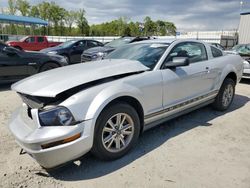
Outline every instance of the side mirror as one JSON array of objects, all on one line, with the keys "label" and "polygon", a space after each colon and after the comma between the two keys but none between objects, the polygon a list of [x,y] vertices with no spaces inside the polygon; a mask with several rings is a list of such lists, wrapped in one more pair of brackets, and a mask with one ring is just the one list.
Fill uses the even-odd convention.
[{"label": "side mirror", "polygon": [[17,53],[16,49],[15,49],[11,47],[4,47],[3,50],[3,52],[7,54],[8,55],[12,56],[17,54]]},{"label": "side mirror", "polygon": [[166,68],[174,68],[182,66],[188,66],[190,63],[189,58],[185,57],[174,57],[172,62],[166,62],[164,66]]}]

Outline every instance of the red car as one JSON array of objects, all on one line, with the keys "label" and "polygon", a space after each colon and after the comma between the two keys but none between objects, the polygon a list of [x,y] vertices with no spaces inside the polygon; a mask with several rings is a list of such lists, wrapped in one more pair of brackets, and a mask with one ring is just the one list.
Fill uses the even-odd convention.
[{"label": "red car", "polygon": [[62,43],[60,42],[51,42],[47,40],[47,37],[43,36],[27,36],[18,41],[7,41],[6,44],[10,46],[14,47],[21,50],[38,51],[43,49],[56,46]]}]

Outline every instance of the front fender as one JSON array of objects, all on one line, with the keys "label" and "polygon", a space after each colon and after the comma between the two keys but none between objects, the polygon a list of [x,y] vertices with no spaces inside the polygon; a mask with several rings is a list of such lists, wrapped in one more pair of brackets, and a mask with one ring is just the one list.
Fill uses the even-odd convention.
[{"label": "front fender", "polygon": [[122,97],[127,96],[132,97],[139,101],[139,102],[144,110],[142,101],[143,97],[143,93],[137,88],[128,84],[122,83],[122,84],[114,86],[110,86],[101,91],[93,100],[88,109],[86,114],[85,119],[97,119],[102,110],[112,101],[120,97]]},{"label": "front fender", "polygon": [[122,83],[113,85],[109,84],[105,84],[95,87],[84,90],[70,97],[59,105],[67,107],[72,113],[77,121],[87,120],[92,119],[97,119],[97,118],[106,105],[115,99],[119,97],[128,96],[132,97],[139,101],[142,105],[143,93],[137,88],[128,84]]}]

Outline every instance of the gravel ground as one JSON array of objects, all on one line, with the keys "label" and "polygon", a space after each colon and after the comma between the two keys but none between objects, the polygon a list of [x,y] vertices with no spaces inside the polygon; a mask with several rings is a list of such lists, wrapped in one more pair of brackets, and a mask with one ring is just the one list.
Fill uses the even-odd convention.
[{"label": "gravel ground", "polygon": [[233,188],[250,188],[250,118],[250,81],[245,80],[237,86],[235,99],[230,109],[225,113],[213,111],[209,106],[163,124],[146,132],[140,137],[139,142],[133,151],[121,159],[110,162],[103,162],[96,159],[89,154],[86,155],[77,161],[66,166],[53,171],[48,172],[42,169],[32,158],[27,155],[19,155],[20,149],[11,135],[7,127],[7,123],[11,113],[15,108],[21,104],[19,97],[6,86],[0,86],[0,187],[29,187],[33,188],[40,187],[183,187],[198,188],[202,187]]}]

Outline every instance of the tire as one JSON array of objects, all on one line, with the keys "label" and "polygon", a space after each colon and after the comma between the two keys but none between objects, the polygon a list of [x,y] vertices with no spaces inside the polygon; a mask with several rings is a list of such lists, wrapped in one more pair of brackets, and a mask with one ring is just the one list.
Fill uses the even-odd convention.
[{"label": "tire", "polygon": [[223,111],[227,110],[230,106],[233,100],[235,93],[235,83],[232,79],[228,78],[226,78],[223,83],[219,91],[218,95],[217,95],[213,104],[213,106],[216,110]]},{"label": "tire", "polygon": [[[95,128],[94,140],[93,147],[91,151],[97,158],[104,160],[114,160],[119,158],[123,156],[132,149],[132,148],[136,143],[138,139],[140,132],[140,124],[139,117],[135,109],[129,105],[125,103],[117,103],[105,109],[100,115],[97,120]],[[121,116],[121,123],[124,122],[120,128],[115,125],[117,121],[117,116]],[[113,123],[112,127],[108,121]],[[120,144],[120,150],[118,148]],[[105,143],[106,140],[106,145]]]},{"label": "tire", "polygon": [[41,67],[39,72],[44,72],[52,69],[60,67],[59,66],[59,65],[55,63],[49,62],[50,63],[46,63]]}]

